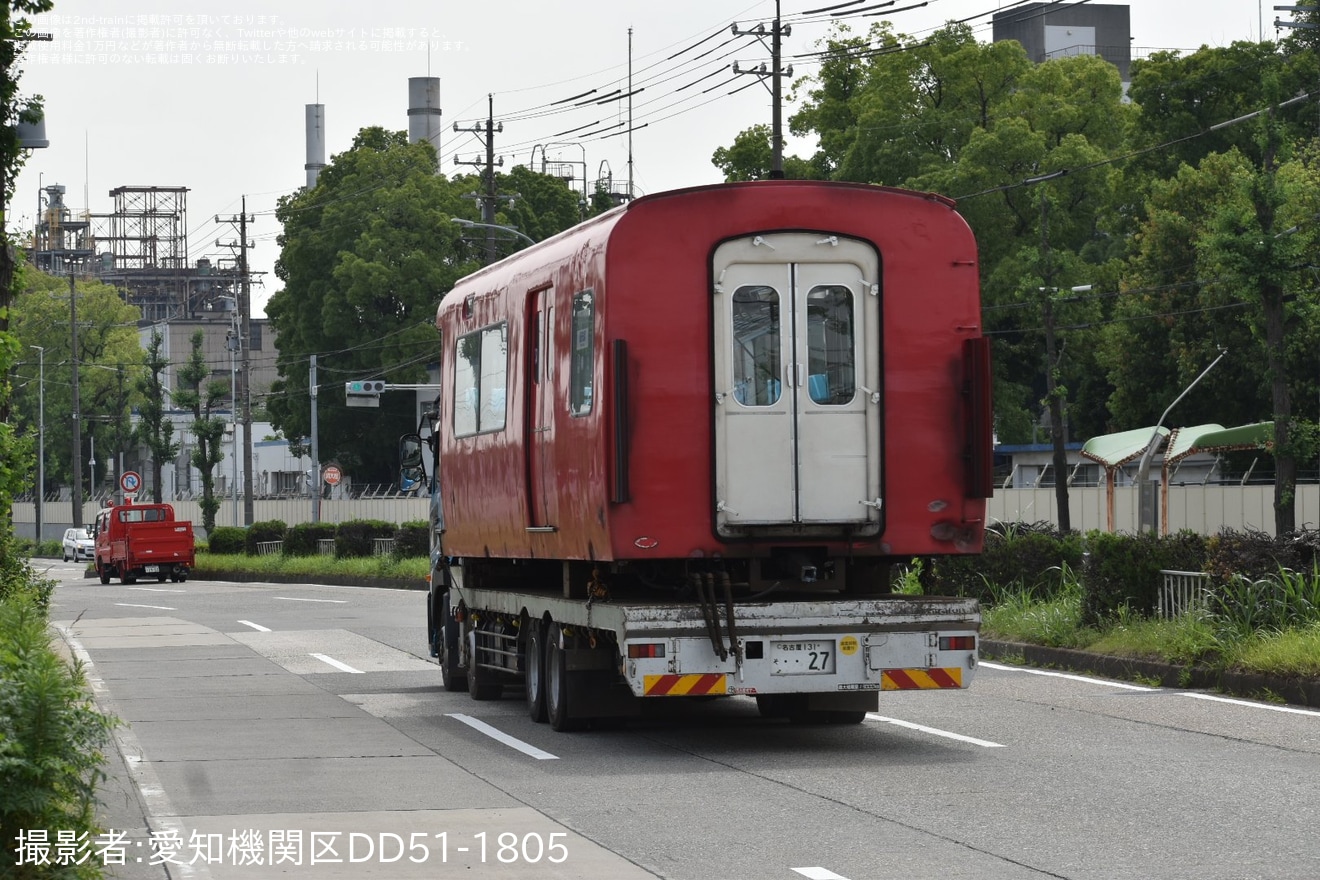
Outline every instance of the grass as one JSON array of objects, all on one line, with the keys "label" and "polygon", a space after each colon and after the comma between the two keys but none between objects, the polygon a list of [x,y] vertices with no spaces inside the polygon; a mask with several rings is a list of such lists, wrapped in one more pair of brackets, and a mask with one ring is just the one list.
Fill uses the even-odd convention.
[{"label": "grass", "polygon": [[410,558],[398,559],[388,556],[338,559],[331,556],[249,556],[241,554],[212,554],[208,552],[198,552],[194,571],[199,577],[209,573],[238,572],[249,574],[274,574],[314,578],[320,576],[398,579],[412,581],[419,586],[424,584],[429,571],[429,560],[425,558]]},{"label": "grass", "polygon": [[983,638],[1076,649],[1113,656],[1156,660],[1179,665],[1202,665],[1222,670],[1288,677],[1320,678],[1320,621],[1254,629],[1244,627],[1241,620],[1208,613],[1187,615],[1171,620],[1145,618],[1124,610],[1097,629],[1082,626],[1081,586],[1066,582],[1059,596],[1039,597],[1019,587],[995,591],[995,601],[983,608]]}]

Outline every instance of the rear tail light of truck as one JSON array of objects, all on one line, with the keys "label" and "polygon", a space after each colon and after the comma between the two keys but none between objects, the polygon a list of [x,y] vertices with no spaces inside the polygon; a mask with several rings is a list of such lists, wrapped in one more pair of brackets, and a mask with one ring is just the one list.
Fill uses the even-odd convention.
[{"label": "rear tail light of truck", "polygon": [[941,636],[939,639],[939,650],[944,651],[969,650],[976,650],[976,637],[972,635],[964,636]]},{"label": "rear tail light of truck", "polygon": [[635,643],[628,645],[628,657],[631,659],[654,658],[663,658],[666,656],[665,643]]}]

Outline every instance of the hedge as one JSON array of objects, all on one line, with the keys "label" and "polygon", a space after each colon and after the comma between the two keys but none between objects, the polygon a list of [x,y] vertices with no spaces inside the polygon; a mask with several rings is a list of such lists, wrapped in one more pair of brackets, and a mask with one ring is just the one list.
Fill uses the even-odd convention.
[{"label": "hedge", "polygon": [[244,552],[247,530],[241,527],[223,526],[216,526],[209,531],[208,538],[208,551],[215,554],[240,554]]},{"label": "hedge", "polygon": [[394,555],[399,558],[427,557],[430,552],[430,536],[431,530],[429,524],[424,521],[415,521],[402,524],[394,533]]},{"label": "hedge", "polygon": [[335,531],[336,558],[367,557],[374,555],[374,539],[379,538],[393,538],[395,533],[395,525],[384,521],[376,520],[355,520],[341,523]]},{"label": "hedge", "polygon": [[272,521],[254,522],[246,531],[244,549],[247,555],[257,555],[257,544],[284,540],[287,530],[287,525],[283,521],[273,520]]},{"label": "hedge", "polygon": [[323,539],[334,539],[336,531],[336,525],[332,523],[319,522],[315,523],[304,523],[293,526],[287,530],[284,539],[283,554],[289,556],[305,556],[314,555],[319,552],[318,542]]}]

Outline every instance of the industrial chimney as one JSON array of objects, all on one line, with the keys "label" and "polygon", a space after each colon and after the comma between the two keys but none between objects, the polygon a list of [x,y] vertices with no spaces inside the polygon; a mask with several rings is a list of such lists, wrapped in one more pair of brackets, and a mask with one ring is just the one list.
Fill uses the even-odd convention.
[{"label": "industrial chimney", "polygon": [[414,143],[424,140],[429,141],[438,153],[440,148],[441,113],[440,104],[440,82],[438,77],[410,77],[408,81],[409,105],[407,112],[409,119],[409,142]]},{"label": "industrial chimney", "polygon": [[319,172],[326,166],[325,151],[324,104],[307,104],[306,111],[306,188],[311,191],[316,185]]}]

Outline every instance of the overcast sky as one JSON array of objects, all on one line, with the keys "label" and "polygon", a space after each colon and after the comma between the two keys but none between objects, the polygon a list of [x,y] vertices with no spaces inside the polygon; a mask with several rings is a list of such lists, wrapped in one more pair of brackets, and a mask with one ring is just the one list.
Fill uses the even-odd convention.
[{"label": "overcast sky", "polygon": [[[271,272],[277,253],[274,201],[305,183],[305,104],[324,103],[328,158],[348,148],[355,133],[368,124],[407,129],[408,77],[433,75],[441,79],[443,171],[454,174],[454,159],[475,160],[485,149],[472,135],[453,132],[485,121],[488,92],[504,129],[494,140],[505,167],[548,156],[592,180],[611,172],[616,190],[626,189],[628,173],[627,101],[616,98],[626,88],[631,35],[633,180],[638,194],[719,181],[710,154],[747,127],[770,120],[769,95],[761,85],[726,68],[736,60],[745,68],[768,60],[768,51],[750,38],[734,39],[729,24],[749,29],[774,17],[774,0],[672,0],[644,3],[598,0],[567,2],[438,2],[434,0],[268,0],[57,0],[54,12],[38,17],[36,30],[53,33],[54,41],[29,44],[21,86],[45,97],[49,148],[34,152],[20,178],[8,221],[12,231],[32,228],[41,185],[62,184],[69,207],[104,215],[114,208],[108,191],[119,186],[188,186],[188,260],[229,255],[215,241],[236,239],[232,226],[214,221],[238,213],[242,195],[253,215],[251,266],[265,274],[254,298],[258,308],[280,284]],[[1249,0],[1131,0],[1134,52],[1215,46],[1275,36],[1273,5]],[[899,0],[888,17],[899,32],[919,38],[949,19],[967,19],[987,42],[995,0],[927,0]],[[842,0],[782,0],[782,20],[794,26],[783,51],[796,79],[816,69],[807,55],[829,29],[828,14],[802,15]],[[858,16],[848,19],[858,32],[877,19]],[[790,144],[789,152],[811,153],[810,145]]]}]

